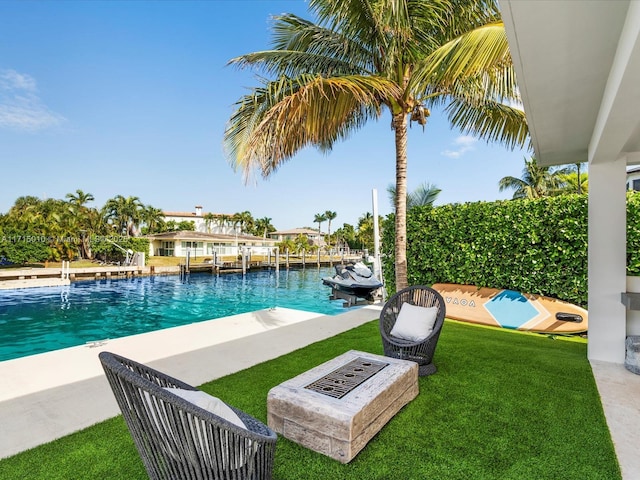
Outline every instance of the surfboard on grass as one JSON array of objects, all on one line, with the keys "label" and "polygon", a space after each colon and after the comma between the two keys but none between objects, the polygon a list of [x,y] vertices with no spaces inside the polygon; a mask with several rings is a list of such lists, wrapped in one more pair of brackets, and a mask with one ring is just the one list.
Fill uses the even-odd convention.
[{"label": "surfboard on grass", "polygon": [[457,320],[503,328],[542,333],[569,334],[585,332],[588,328],[588,314],[587,310],[570,303],[548,297],[523,293],[515,291],[455,284],[435,284],[431,286],[444,297],[446,308],[446,317]]}]

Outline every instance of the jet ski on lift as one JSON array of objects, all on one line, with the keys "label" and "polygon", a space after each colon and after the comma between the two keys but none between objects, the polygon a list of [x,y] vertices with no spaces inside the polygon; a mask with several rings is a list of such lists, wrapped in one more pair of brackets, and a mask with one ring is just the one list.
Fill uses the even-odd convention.
[{"label": "jet ski on lift", "polygon": [[374,276],[371,270],[362,262],[355,263],[335,265],[336,274],[332,277],[324,277],[322,280],[323,284],[332,287],[333,291],[333,297],[346,299],[353,303],[359,298],[369,301],[373,301],[373,295],[375,291],[382,287],[382,282]]}]

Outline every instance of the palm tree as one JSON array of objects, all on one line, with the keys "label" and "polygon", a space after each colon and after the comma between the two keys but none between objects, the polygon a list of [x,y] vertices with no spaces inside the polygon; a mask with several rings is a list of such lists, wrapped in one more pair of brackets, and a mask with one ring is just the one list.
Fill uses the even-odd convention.
[{"label": "palm tree", "polygon": [[320,213],[322,214],[315,214],[314,219],[314,223],[318,223],[318,246],[320,246],[321,242],[321,226],[322,222],[326,221],[327,219],[324,213]]},{"label": "palm tree", "polygon": [[95,218],[97,214],[97,209],[87,207],[88,203],[95,200],[94,196],[90,193],[85,193],[82,189],[77,189],[75,194],[71,193],[66,194],[65,198],[67,198],[70,205],[70,211],[74,217],[74,233],[79,233],[80,237],[78,242],[80,249],[80,257],[91,259],[92,255],[90,241],[91,237],[95,234]]},{"label": "palm tree", "polygon": [[156,208],[150,205],[142,206],[142,210],[140,215],[141,219],[146,225],[146,233],[159,233],[164,231],[165,225],[165,217],[164,212],[161,208]]},{"label": "palm tree", "polygon": [[111,222],[119,233],[129,236],[134,236],[142,219],[142,213],[143,205],[138,197],[132,196],[126,198],[120,194],[115,197],[108,200],[103,208],[103,214],[106,219]]},{"label": "palm tree", "polygon": [[249,211],[245,211],[237,213],[233,214],[234,229],[238,225],[240,225],[241,234],[247,233],[252,231],[255,221],[252,215]]},{"label": "palm tree", "polygon": [[9,209],[8,215],[18,217],[31,211],[37,208],[42,202],[38,197],[32,196],[22,196],[17,198],[13,206]]},{"label": "palm tree", "polygon": [[[420,206],[432,205],[442,191],[434,185],[427,183],[423,183],[417,187],[414,191],[407,194],[407,211],[415,207]],[[392,206],[395,206],[396,190],[394,185],[388,185],[387,190]]]},{"label": "palm tree", "polygon": [[266,238],[267,234],[271,232],[275,231],[275,227],[271,224],[272,218],[268,217],[264,217],[255,220],[254,229],[254,234],[257,236],[263,236],[263,238]]},{"label": "palm tree", "polygon": [[510,176],[503,177],[499,182],[499,191],[510,189],[514,190],[513,199],[522,199],[526,198],[531,199],[552,195],[560,187],[561,181],[559,175],[566,173],[566,169],[559,169],[553,170],[549,167],[539,166],[534,157],[528,159],[524,158],[525,166],[523,169],[521,178]]},{"label": "palm tree", "polygon": [[234,168],[242,170],[247,180],[255,170],[267,177],[304,147],[314,145],[324,152],[372,119],[378,119],[386,108],[389,112],[394,133],[396,173],[395,257],[396,289],[407,287],[406,221],[407,128],[409,121],[416,121],[424,127],[431,106],[444,105],[451,125],[483,139],[502,142],[509,146],[524,145],[528,138],[524,111],[515,106],[519,99],[507,41],[496,0],[471,1],[399,0],[309,0],[309,8],[318,20],[315,24],[290,13],[275,17],[273,49],[249,54],[232,59],[229,64],[261,70],[263,83],[238,101],[225,132],[224,142]]},{"label": "palm tree", "polygon": [[205,222],[206,230],[207,228],[207,233],[211,233],[211,224],[215,221],[217,220],[217,215],[211,212],[206,213],[203,218]]},{"label": "palm tree", "polygon": [[576,194],[588,193],[588,172],[581,172],[581,163],[576,163],[574,169],[573,167],[567,168],[565,173],[559,173],[559,177],[561,185],[558,194],[570,193],[578,193]]},{"label": "palm tree", "polygon": [[70,203],[78,207],[84,207],[89,202],[95,200],[94,196],[90,193],[84,193],[82,189],[77,189],[75,194],[70,193],[66,194],[65,198],[67,198]]},{"label": "palm tree", "polygon": [[224,214],[220,214],[219,221],[221,226],[221,230],[220,233],[224,234],[228,234],[229,232],[229,226],[234,227],[233,222],[233,215]]},{"label": "palm tree", "polygon": [[588,193],[588,173],[580,173],[575,171],[563,174],[559,174],[559,179],[561,183],[558,194],[574,193],[581,194]]},{"label": "palm tree", "polygon": [[337,212],[333,211],[327,210],[324,214],[325,219],[328,221],[328,227],[327,240],[328,238],[327,244],[330,245],[331,227],[331,221],[335,219],[337,216]]},{"label": "palm tree", "polygon": [[366,212],[363,216],[358,219],[357,234],[357,238],[360,243],[362,249],[366,249],[370,251],[374,250],[374,228],[373,216],[370,212]]}]

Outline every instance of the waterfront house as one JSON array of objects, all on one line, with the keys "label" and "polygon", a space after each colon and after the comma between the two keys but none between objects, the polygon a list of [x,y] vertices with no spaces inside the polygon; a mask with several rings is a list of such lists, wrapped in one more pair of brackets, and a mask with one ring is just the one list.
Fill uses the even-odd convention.
[{"label": "waterfront house", "polygon": [[187,257],[187,251],[191,259],[196,260],[200,258],[212,258],[215,252],[218,257],[236,257],[243,252],[255,255],[268,255],[269,251],[273,252],[277,242],[272,239],[246,235],[232,234],[234,235],[205,233],[196,231],[182,231],[157,233],[145,236],[150,240],[149,256]]}]

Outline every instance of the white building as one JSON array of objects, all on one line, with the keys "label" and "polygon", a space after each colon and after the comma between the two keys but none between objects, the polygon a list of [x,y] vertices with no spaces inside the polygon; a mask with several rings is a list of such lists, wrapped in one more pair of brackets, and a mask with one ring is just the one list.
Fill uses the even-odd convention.
[{"label": "white building", "polygon": [[626,175],[627,175],[626,189],[629,190],[640,191],[640,166],[635,166],[633,167],[628,167]]},{"label": "white building", "polygon": [[192,231],[171,231],[146,236],[150,241],[149,256],[186,257],[188,252],[191,259],[206,258],[212,258],[214,253],[219,257],[235,257],[244,252],[254,255],[268,256],[269,251],[274,252],[276,242],[271,239],[245,235],[236,235],[214,234]]},{"label": "white building", "polygon": [[194,223],[195,231],[205,233],[231,235],[242,234],[241,227],[237,223],[234,227],[233,214],[207,213],[203,213],[203,206],[197,205],[194,212],[173,212],[167,211],[163,212],[166,222],[173,221],[179,223],[185,221]]}]

